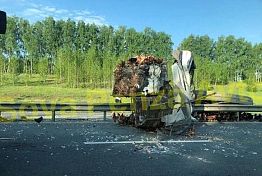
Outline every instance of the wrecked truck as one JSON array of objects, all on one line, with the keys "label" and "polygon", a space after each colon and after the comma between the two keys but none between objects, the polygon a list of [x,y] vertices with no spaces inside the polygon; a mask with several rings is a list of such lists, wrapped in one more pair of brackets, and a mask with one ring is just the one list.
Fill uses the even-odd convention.
[{"label": "wrecked truck", "polygon": [[[113,120],[121,124],[132,125],[140,128],[151,129],[164,128],[176,132],[182,132],[192,125],[198,114],[195,114],[193,118],[193,106],[191,106],[197,102],[202,103],[216,103],[239,104],[252,105],[253,103],[252,99],[248,97],[236,95],[222,95],[218,93],[209,93],[206,91],[196,91],[193,84],[194,72],[196,68],[192,54],[190,51],[177,51],[173,53],[174,61],[171,67],[172,79],[168,80],[167,62],[162,59],[151,56],[141,56],[133,57],[117,65],[114,74],[113,96],[118,98],[125,97],[130,97],[132,113],[127,116],[123,114],[119,114],[113,113]],[[204,114],[203,112],[200,116]]]},{"label": "wrecked truck", "polygon": [[141,56],[133,57],[126,61],[122,61],[115,69],[114,74],[115,82],[113,88],[113,96],[118,97],[130,97],[131,99],[132,112],[130,116],[118,115],[114,114],[112,118],[122,124],[128,124],[147,129],[165,128],[174,129],[178,129],[178,126],[188,127],[194,119],[191,115],[192,113],[193,88],[192,83],[192,78],[195,66],[191,51],[182,51],[172,65],[172,73],[173,80],[168,80],[167,72],[167,63],[162,59],[151,56]]}]

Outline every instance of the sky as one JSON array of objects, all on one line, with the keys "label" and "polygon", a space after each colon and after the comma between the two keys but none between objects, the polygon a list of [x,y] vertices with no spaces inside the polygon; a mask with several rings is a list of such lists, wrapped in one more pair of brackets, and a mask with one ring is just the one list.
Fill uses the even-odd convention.
[{"label": "sky", "polygon": [[238,38],[242,37],[253,44],[262,42],[262,0],[44,0],[0,0],[0,10],[6,11],[9,16],[23,17],[31,22],[44,19],[45,17],[52,16],[56,19],[65,19],[82,20],[87,23],[94,23],[100,25],[110,25],[116,28],[120,26],[132,27],[141,32],[146,27],[150,27],[154,30],[160,32],[164,32],[170,35],[174,44],[173,48],[176,48],[182,40],[191,34],[198,35],[207,35],[215,40],[220,36],[234,35]]}]

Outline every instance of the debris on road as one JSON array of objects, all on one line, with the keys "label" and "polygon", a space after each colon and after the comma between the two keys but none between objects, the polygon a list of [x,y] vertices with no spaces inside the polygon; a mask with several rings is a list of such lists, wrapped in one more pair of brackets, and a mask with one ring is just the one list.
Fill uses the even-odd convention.
[{"label": "debris on road", "polygon": [[33,120],[35,120],[35,122],[39,123],[43,121],[43,117],[42,116]]}]

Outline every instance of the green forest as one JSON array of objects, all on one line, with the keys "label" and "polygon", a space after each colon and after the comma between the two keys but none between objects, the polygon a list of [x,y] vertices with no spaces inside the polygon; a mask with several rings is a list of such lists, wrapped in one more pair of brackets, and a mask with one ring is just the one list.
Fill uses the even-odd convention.
[{"label": "green forest", "polygon": [[230,82],[239,81],[243,81],[252,87],[254,83],[260,81],[260,83],[262,78],[258,79],[259,75],[261,77],[262,69],[262,43],[257,44],[253,45],[249,42],[242,38],[237,38],[232,35],[226,36],[222,36],[215,40],[206,35],[202,36],[197,36],[191,35],[183,40],[179,47],[181,49],[186,49],[192,51],[195,57],[193,58],[195,59],[197,68],[195,78],[195,83],[196,87],[206,88],[210,85],[218,85],[216,84],[225,85]]},{"label": "green forest", "polygon": [[[158,32],[148,27],[141,31],[137,31],[133,28],[129,28],[122,26],[115,28],[111,26],[103,26],[92,24],[86,24],[82,21],[77,22],[70,20],[55,20],[51,17],[32,23],[25,19],[14,17],[8,17],[7,31],[6,35],[0,35],[0,85],[30,85],[34,79],[37,79],[36,84],[41,85],[51,83],[71,88],[111,88],[113,81],[113,71],[116,64],[120,61],[136,55],[151,55],[165,59],[169,65],[173,62],[172,58],[173,44],[170,35],[163,32]],[[237,38],[233,36],[222,36],[215,40],[206,35],[202,36],[194,35],[190,35],[180,43],[178,49],[189,50],[193,52],[197,68],[195,75],[195,81],[196,87],[206,88],[210,85],[218,84],[223,85],[236,80],[236,75],[240,76],[242,80],[252,84],[256,81],[255,72],[262,72],[262,43],[256,44],[252,44],[243,38]]]},{"label": "green forest", "polygon": [[[172,42],[170,36],[162,32],[156,32],[150,28],[146,28],[141,33],[132,28],[120,27],[116,30],[111,26],[100,26],[93,24],[86,24],[82,21],[76,22],[69,19],[66,21],[62,20],[56,21],[51,17],[41,21],[31,24],[25,19],[14,17],[8,17],[8,27],[6,35],[0,35],[0,62],[1,84],[8,80],[14,85],[23,83],[26,84],[37,73],[41,78],[43,83],[50,78],[55,78],[56,82],[63,84],[67,87],[78,88],[78,87],[97,88],[107,88],[112,86],[112,78],[114,67],[118,61],[129,57],[142,54],[146,55],[150,54],[159,57],[170,58],[172,50]],[[23,78],[19,80],[19,76]]]}]

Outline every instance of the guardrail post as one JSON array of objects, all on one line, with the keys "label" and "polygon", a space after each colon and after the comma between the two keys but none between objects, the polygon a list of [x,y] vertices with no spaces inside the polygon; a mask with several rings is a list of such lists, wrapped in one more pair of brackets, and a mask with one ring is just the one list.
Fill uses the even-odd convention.
[{"label": "guardrail post", "polygon": [[55,111],[52,111],[52,121],[55,122]]},{"label": "guardrail post", "polygon": [[106,111],[104,111],[104,120],[106,120]]}]

